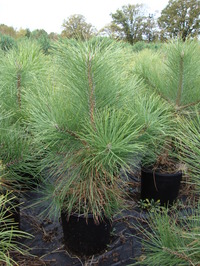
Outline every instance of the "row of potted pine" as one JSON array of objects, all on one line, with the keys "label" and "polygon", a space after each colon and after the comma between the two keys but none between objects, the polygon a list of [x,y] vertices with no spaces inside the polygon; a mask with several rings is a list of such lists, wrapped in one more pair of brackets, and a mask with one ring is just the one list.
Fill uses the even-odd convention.
[{"label": "row of potted pine", "polygon": [[[162,205],[172,204],[177,196],[185,164],[189,164],[187,169],[193,173],[198,167],[196,163],[194,168],[185,158],[190,157],[190,146],[193,141],[190,137],[190,121],[198,121],[200,96],[199,84],[200,80],[200,50],[198,42],[189,40],[185,42],[177,40],[163,46],[163,50],[154,53],[148,50],[136,54],[120,43],[112,40],[96,38],[85,42],[70,40],[61,40],[54,44],[51,56],[44,57],[35,43],[25,42],[1,57],[1,73],[6,73],[0,85],[1,107],[7,115],[1,122],[7,125],[1,132],[1,157],[4,168],[20,187],[31,183],[33,178],[40,177],[40,188],[45,196],[40,200],[49,216],[57,218],[61,216],[66,244],[71,251],[80,254],[91,255],[104,249],[109,241],[112,217],[125,206],[127,181],[120,177],[120,172],[129,173],[132,168],[138,166],[138,158],[140,158],[141,174],[141,198],[160,200]],[[81,229],[73,228],[79,224]],[[131,67],[126,63],[131,61]],[[87,231],[91,228],[92,234]]]}]

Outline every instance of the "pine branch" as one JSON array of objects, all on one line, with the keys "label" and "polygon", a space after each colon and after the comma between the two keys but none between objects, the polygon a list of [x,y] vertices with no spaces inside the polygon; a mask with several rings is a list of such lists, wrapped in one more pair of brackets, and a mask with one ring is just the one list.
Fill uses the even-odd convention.
[{"label": "pine branch", "polygon": [[89,92],[90,96],[89,99],[90,113],[90,117],[93,128],[95,128],[94,117],[95,101],[95,96],[94,94],[95,88],[92,77],[92,71],[91,66],[92,58],[89,54],[88,66],[87,64],[88,68],[88,74],[89,88]]},{"label": "pine branch", "polygon": [[179,83],[178,88],[176,101],[176,105],[179,106],[181,102],[181,98],[183,89],[183,63],[184,53],[182,50],[180,61],[180,66],[179,64],[180,70]]},{"label": "pine branch", "polygon": [[193,106],[194,106],[200,103],[200,100],[198,100],[198,101],[187,104],[187,105],[180,106],[176,109],[180,110]]},{"label": "pine branch", "polygon": [[63,129],[59,128],[59,127],[56,123],[55,127],[59,132],[66,133],[70,135],[76,139],[80,140],[83,144],[83,145],[87,146],[87,142],[80,139],[80,137],[74,132],[68,129]]},{"label": "pine branch", "polygon": [[17,75],[17,96],[19,108],[21,108],[21,76],[19,72]]},{"label": "pine branch", "polygon": [[164,94],[160,92],[159,88],[151,82],[151,80],[147,77],[142,75],[142,79],[145,81],[146,85],[150,86],[151,88],[152,86],[153,91],[155,91],[159,96],[170,104],[171,104],[171,102],[167,97],[166,98]]},{"label": "pine branch", "polygon": [[194,266],[197,265],[192,262],[192,261],[186,254],[177,252],[178,251],[174,251],[166,247],[163,247],[163,250],[166,251],[171,254],[190,263],[190,265]]},{"label": "pine branch", "polygon": [[55,128],[60,132],[67,133],[73,137],[77,139],[79,139],[79,136],[74,132],[68,129],[63,129],[59,128],[59,127],[56,123]]},{"label": "pine branch", "polygon": [[23,161],[23,158],[18,158],[20,159],[16,159],[5,164],[7,168],[12,167],[10,166],[18,164]]}]

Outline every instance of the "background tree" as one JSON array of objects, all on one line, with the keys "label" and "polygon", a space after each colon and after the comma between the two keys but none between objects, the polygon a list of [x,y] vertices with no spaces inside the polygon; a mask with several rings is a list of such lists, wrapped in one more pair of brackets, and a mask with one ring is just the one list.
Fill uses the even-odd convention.
[{"label": "background tree", "polygon": [[178,36],[182,38],[184,40],[189,36],[193,37],[199,35],[200,33],[200,1],[194,0],[169,0],[169,2],[167,6],[162,10],[161,15],[158,19],[158,23],[160,28],[161,28],[161,32],[165,38],[173,38]]},{"label": "background tree", "polygon": [[14,28],[6,25],[4,24],[0,24],[0,33],[3,35],[7,35],[13,38],[17,37],[16,36],[16,32]]},{"label": "background tree", "polygon": [[50,40],[54,40],[52,41],[57,40],[58,40],[59,36],[60,35],[54,32],[51,32],[48,36]]},{"label": "background tree", "polygon": [[26,28],[26,32],[25,36],[28,38],[30,38],[31,34],[31,32],[29,28]]},{"label": "background tree", "polygon": [[32,31],[30,35],[30,38],[33,39],[37,40],[40,46],[41,46],[44,53],[47,54],[49,53],[49,50],[51,46],[50,41],[50,39],[47,32],[43,29],[37,29],[33,31]]},{"label": "background tree", "polygon": [[16,40],[10,36],[8,35],[2,35],[0,32],[0,47],[3,51],[7,51],[12,48],[17,46]]},{"label": "background tree", "polygon": [[26,37],[27,31],[26,29],[20,28],[16,33],[16,38],[21,38]]},{"label": "background tree", "polygon": [[95,35],[96,31],[96,30],[92,25],[92,24],[86,22],[86,20],[84,16],[79,14],[75,14],[71,16],[68,19],[63,21],[62,27],[64,28],[61,34],[63,38],[64,37],[78,39],[85,40]]},{"label": "background tree", "polygon": [[128,4],[130,5],[124,6],[123,5],[122,9],[118,9],[115,13],[111,13],[112,21],[112,30],[114,30],[118,37],[118,38],[122,38],[124,39],[131,44],[142,40],[143,29],[145,18],[143,10],[143,5],[141,4],[132,5]]},{"label": "background tree", "polygon": [[48,33],[43,29],[37,29],[31,32],[31,37],[35,39],[38,39],[42,37],[43,36],[48,36]]},{"label": "background tree", "polygon": [[150,42],[154,41],[158,39],[158,32],[157,21],[155,19],[154,14],[149,14],[148,16],[144,18],[143,27],[143,37],[145,41]]},{"label": "background tree", "polygon": [[98,32],[98,36],[107,37],[109,37],[113,39],[123,39],[124,35],[123,32],[122,32],[118,30],[118,26],[117,25],[113,23],[110,23],[106,25]]}]

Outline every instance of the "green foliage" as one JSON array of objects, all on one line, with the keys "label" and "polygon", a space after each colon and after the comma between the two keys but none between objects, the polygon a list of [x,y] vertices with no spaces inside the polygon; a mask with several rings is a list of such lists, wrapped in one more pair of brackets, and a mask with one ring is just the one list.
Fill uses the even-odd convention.
[{"label": "green foliage", "polygon": [[199,89],[200,75],[200,47],[198,41],[192,41],[188,40],[184,42],[177,40],[178,41],[173,41],[168,45],[166,46],[166,50],[167,60],[165,61],[166,71],[166,78],[165,83],[163,88],[160,88],[160,91],[167,99],[175,104],[179,107],[185,108],[185,105],[192,105],[200,101],[200,93]]},{"label": "green foliage", "polygon": [[[37,94],[36,89],[39,83],[43,83],[47,82],[47,70],[48,70],[46,57],[42,53],[39,46],[35,43],[26,40],[18,43],[18,47],[9,51],[0,58],[1,63],[0,66],[0,107],[1,105],[0,114],[1,119],[0,122],[0,158],[3,162],[6,168],[6,172],[8,172],[12,178],[16,180],[16,183],[23,179],[20,174],[26,173],[25,181],[30,182],[33,180],[29,180],[28,173],[34,176],[36,169],[35,162],[34,146],[32,143],[32,136],[30,130],[27,125],[31,108],[29,101],[29,91],[32,91],[32,98],[34,93],[36,99]],[[2,119],[5,115],[6,118]]]},{"label": "green foliage", "polygon": [[200,33],[199,27],[200,23],[199,12],[200,14],[200,1],[194,0],[169,0],[169,2],[167,6],[162,10],[161,15],[158,20],[158,23],[163,32],[163,35],[168,38],[168,37],[172,38],[179,37],[183,39],[181,40],[186,40],[186,38],[192,36],[190,37],[198,36]]},{"label": "green foliage", "polygon": [[28,38],[30,38],[31,34],[31,32],[29,28],[26,28],[26,35],[24,35]]},{"label": "green foliage", "polygon": [[156,22],[153,15],[146,16],[144,12],[144,8],[142,4],[130,5],[130,4],[126,6],[122,6],[122,8],[117,10],[115,13],[111,13],[112,20],[111,24],[103,28],[101,31],[107,33],[110,37],[124,40],[132,45],[144,40],[150,42],[154,41],[157,37],[156,26]]},{"label": "green foliage", "polygon": [[154,16],[154,14],[149,14],[147,17],[146,15],[143,23],[143,39],[149,43],[154,42],[154,41],[158,40],[159,34],[158,30],[157,21]]},{"label": "green foliage", "polygon": [[25,29],[20,28],[16,33],[16,38],[18,39],[27,37],[26,34],[27,34],[27,30]]},{"label": "green foliage", "polygon": [[15,198],[13,197],[9,198],[9,194],[3,195],[1,193],[0,198],[0,207],[1,205],[0,214],[0,262],[3,266],[4,264],[8,266],[19,265],[11,258],[10,254],[11,252],[15,252],[23,255],[28,254],[27,248],[20,243],[21,238],[30,238],[31,236],[30,234],[20,231],[17,227],[17,225],[13,220],[7,213],[9,211],[13,211],[16,206],[15,205],[11,205],[11,201]]},{"label": "green foliage", "polygon": [[185,107],[185,105],[191,105],[200,100],[200,91],[198,90],[198,86],[200,78],[200,49],[199,45],[197,41],[193,41],[187,40],[185,43],[180,40],[172,41],[164,46],[161,53],[154,53],[151,51],[144,51],[138,55],[138,59],[135,64],[135,71],[140,77],[144,79],[149,89],[156,91],[165,99],[179,108],[180,106]]},{"label": "green foliage", "polygon": [[142,8],[143,6],[138,4],[134,5],[123,6],[122,9],[118,9],[115,13],[111,13],[112,19],[113,20],[111,26],[113,31],[117,34],[118,38],[125,38],[125,40],[131,44],[142,40],[142,33],[144,17]]},{"label": "green foliage", "polygon": [[160,206],[160,200],[154,201],[154,199],[148,200],[150,199],[146,199],[144,200],[140,199],[138,202],[138,205],[141,209],[150,211],[151,212],[155,212]]},{"label": "green foliage", "polygon": [[160,155],[166,152],[165,149],[167,149],[168,138],[171,139],[175,134],[172,129],[176,126],[173,115],[173,110],[170,105],[165,102],[160,96],[155,93],[153,93],[147,89],[141,89],[143,85],[140,85],[138,90],[135,94],[130,97],[130,101],[127,103],[133,111],[134,113],[137,112],[139,119],[138,121],[141,126],[142,124],[142,131],[143,133],[141,137],[142,142],[145,143],[145,147],[142,153],[142,165],[148,167],[154,164],[159,159]]},{"label": "green foliage", "polygon": [[139,52],[145,49],[148,49],[158,51],[161,49],[162,45],[161,43],[149,43],[142,41],[138,41],[140,42],[137,42],[133,45],[132,50],[135,52]]},{"label": "green foliage", "polygon": [[[159,95],[168,107],[170,112],[166,117],[166,111],[162,113],[160,108],[160,115],[157,117],[158,121],[162,121],[161,124],[162,131],[157,131],[157,140],[155,139],[149,143],[149,150],[146,157],[143,158],[145,164],[154,160],[156,154],[157,162],[167,162],[167,158],[176,158],[180,147],[177,141],[179,133],[177,129],[177,123],[180,123],[179,116],[180,114],[184,116],[185,112],[199,103],[200,99],[200,92],[199,88],[200,76],[200,48],[198,42],[189,40],[184,42],[180,40],[172,41],[164,46],[163,49],[158,52],[154,52],[150,50],[144,50],[138,54],[135,59],[133,72],[140,77],[146,86],[150,94],[155,94]],[[152,105],[150,101],[149,103],[150,107]]]},{"label": "green foliage", "polygon": [[8,50],[13,48],[17,46],[15,45],[17,45],[15,40],[11,37],[7,35],[0,35],[0,48],[4,51],[8,51]]},{"label": "green foliage", "polygon": [[179,211],[175,209],[170,211],[164,208],[153,213],[150,213],[147,219],[148,228],[144,228],[144,225],[141,223],[138,229],[142,235],[143,239],[144,253],[143,251],[142,259],[138,262],[132,265],[161,265],[165,266],[186,265],[199,265],[200,257],[199,251],[200,249],[200,238],[199,234],[200,226],[200,203],[198,202],[197,206],[193,203],[190,208],[184,210],[186,211]]},{"label": "green foliage", "polygon": [[32,41],[24,40],[18,43],[18,47],[9,51],[6,55],[0,58],[1,63],[0,66],[0,103],[3,109],[13,113],[16,118],[15,122],[22,117],[26,117],[28,111],[26,108],[27,103],[25,97],[27,90],[34,90],[37,82],[45,82],[47,77],[47,61],[46,59],[40,50],[40,46]]},{"label": "green foliage", "polygon": [[76,39],[79,40],[86,40],[90,38],[95,35],[96,30],[95,29],[90,23],[87,23],[85,17],[82,15],[76,15],[76,14],[71,16],[66,20],[64,20],[62,27],[64,28],[61,34],[63,37]]},{"label": "green foliage", "polygon": [[[95,108],[99,108],[103,109],[107,105],[111,106],[116,105],[117,107],[121,107],[124,101],[124,99],[128,97],[124,88],[124,81],[126,77],[126,61],[129,57],[129,53],[126,53],[126,49],[124,49],[122,44],[113,41],[109,39],[100,39],[99,38],[90,40],[85,46],[80,42],[72,41],[64,41],[57,43],[54,48],[57,55],[58,55],[56,60],[61,67],[57,68],[59,71],[59,77],[55,82],[68,91],[66,96],[62,95],[62,97],[66,97],[66,102],[72,107],[71,111],[75,112],[74,116],[77,120],[77,116],[83,116],[90,113],[90,104],[88,104],[88,76],[91,71],[92,79],[98,79],[95,82]],[[90,60],[92,65],[90,70]],[[100,78],[101,77],[106,77],[106,79]],[[90,86],[90,90],[92,90],[92,86]],[[120,69],[120,76],[119,73],[119,67]],[[66,57],[66,60],[62,59]],[[104,57],[106,60],[104,63]],[[80,108],[84,108],[81,111]],[[85,62],[87,62],[87,66]]]},{"label": "green foliage", "polygon": [[16,32],[14,28],[10,26],[8,26],[4,24],[0,24],[0,31],[1,35],[11,36],[9,37],[14,38],[16,37]]},{"label": "green foliage", "polygon": [[[33,178],[36,173],[36,163],[34,151],[34,146],[32,143],[32,139],[22,126],[21,126],[19,122],[11,124],[10,120],[13,118],[11,116],[7,116],[4,120],[0,122],[0,157],[3,167],[2,173],[4,177],[5,182],[14,190],[18,190],[22,185],[22,183],[25,188],[34,182],[28,175],[29,173]],[[25,176],[22,176],[24,172]]]},{"label": "green foliage", "polygon": [[200,124],[200,120],[199,107],[194,111],[196,112],[192,113],[186,117],[182,118],[181,119],[179,124],[180,128],[179,139],[182,145],[181,144],[181,149],[180,160],[181,160],[187,164],[186,170],[187,174],[191,177],[190,181],[195,187],[197,192],[200,193],[200,170],[199,166],[200,156],[200,130],[199,132]]},{"label": "green foliage", "polygon": [[51,44],[50,39],[47,32],[44,30],[37,30],[39,29],[32,31],[30,34],[30,39],[32,40],[36,40],[41,47],[43,52],[47,55],[48,53],[49,55],[49,51],[51,47]]},{"label": "green foliage", "polygon": [[126,50],[118,44],[109,40],[101,40],[97,39],[86,42],[66,41],[58,42],[54,48],[57,72],[55,77],[56,88],[49,88],[49,96],[40,97],[40,101],[32,103],[34,107],[32,111],[32,124],[36,142],[40,144],[40,151],[44,154],[44,158],[41,162],[41,169],[47,169],[53,181],[49,194],[56,206],[50,206],[50,213],[56,214],[54,209],[60,210],[61,208],[69,214],[74,211],[86,215],[92,212],[96,220],[101,219],[102,213],[110,217],[118,210],[123,201],[122,182],[119,177],[119,168],[128,169],[130,163],[137,154],[141,152],[143,145],[139,141],[142,134],[142,128],[138,121],[137,113],[130,112],[125,103],[129,97],[129,93],[133,91],[137,83],[130,83],[128,87],[125,81],[125,72],[122,66],[126,64]]}]

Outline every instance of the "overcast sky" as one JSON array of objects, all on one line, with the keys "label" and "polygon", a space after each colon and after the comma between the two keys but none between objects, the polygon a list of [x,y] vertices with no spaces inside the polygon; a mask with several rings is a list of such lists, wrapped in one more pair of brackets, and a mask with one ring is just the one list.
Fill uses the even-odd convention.
[{"label": "overcast sky", "polygon": [[88,23],[90,23],[94,26],[99,30],[111,21],[110,13],[116,12],[115,11],[120,8],[124,5],[131,4],[139,4],[144,3],[146,6],[147,12],[152,13],[156,11],[160,12],[168,4],[168,0],[97,0],[99,1],[91,0],[20,0],[0,0],[0,24],[5,24],[8,26],[12,26],[18,31],[20,27],[24,29],[28,28],[32,31],[36,29],[45,29],[48,33],[53,32],[60,33],[62,30],[62,24],[65,18],[66,21],[68,17],[74,14],[79,14],[83,15]]}]

